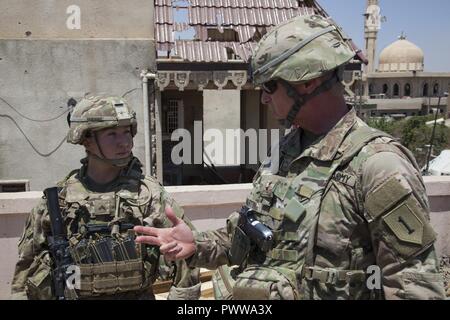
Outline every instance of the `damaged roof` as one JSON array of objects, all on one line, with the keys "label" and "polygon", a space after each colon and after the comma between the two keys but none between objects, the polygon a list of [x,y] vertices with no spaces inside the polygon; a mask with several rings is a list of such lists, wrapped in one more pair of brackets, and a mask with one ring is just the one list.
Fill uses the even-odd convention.
[{"label": "damaged roof", "polygon": [[[155,0],[155,34],[157,45],[157,50],[164,51],[169,51],[171,56],[189,62],[227,62],[233,60],[241,60],[248,62],[256,46],[257,41],[272,27],[295,16],[315,13],[328,17],[326,13],[315,0],[186,0],[182,1],[164,0]],[[176,32],[189,32],[194,35],[193,39],[176,39]]]}]

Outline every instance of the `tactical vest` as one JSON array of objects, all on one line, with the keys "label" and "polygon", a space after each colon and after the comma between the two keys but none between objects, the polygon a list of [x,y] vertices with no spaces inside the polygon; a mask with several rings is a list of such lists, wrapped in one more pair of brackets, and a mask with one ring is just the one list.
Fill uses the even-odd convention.
[{"label": "tactical vest", "polygon": [[[303,155],[293,161],[308,161],[306,169],[297,174],[290,174],[285,177],[271,174],[261,174],[254,183],[254,188],[246,201],[246,205],[257,212],[259,221],[272,229],[274,236],[274,242],[273,249],[263,256],[260,251],[255,250],[251,251],[246,260],[240,267],[241,272],[236,277],[232,284],[233,299],[311,299],[312,281],[320,281],[331,286],[337,282],[358,283],[365,281],[365,270],[348,270],[322,269],[314,266],[314,253],[316,241],[316,234],[322,202],[330,187],[330,181],[335,173],[350,162],[368,143],[379,137],[390,137],[386,134],[368,127],[362,126],[354,130],[345,138],[333,160],[329,162],[322,162]],[[233,232],[232,244],[239,236],[239,232]]]},{"label": "tactical vest", "polygon": [[[155,183],[141,175],[140,171],[132,170],[125,176],[119,177],[118,185],[120,190],[106,193],[98,193],[88,190],[80,180],[80,175],[79,171],[69,177],[63,184],[63,212],[64,220],[70,245],[70,252],[75,265],[79,267],[80,285],[72,290],[66,289],[67,298],[94,298],[98,297],[134,293],[147,293],[150,286],[155,279],[159,256],[159,252],[156,248],[143,246],[134,243],[133,225],[143,225],[143,216],[151,199],[151,190],[148,184]],[[140,188],[147,186],[148,194],[145,199],[140,199]]]}]

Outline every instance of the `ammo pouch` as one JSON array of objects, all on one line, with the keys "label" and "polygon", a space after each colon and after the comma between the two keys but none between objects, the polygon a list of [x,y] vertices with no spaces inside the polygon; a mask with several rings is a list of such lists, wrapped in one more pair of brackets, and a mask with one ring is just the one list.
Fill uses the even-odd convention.
[{"label": "ammo pouch", "polygon": [[150,283],[146,268],[144,266],[143,255],[140,244],[136,247],[134,241],[129,238],[122,239],[118,239],[110,237],[102,237],[95,241],[84,239],[80,241],[75,245],[71,247],[72,257],[79,269],[80,280],[79,285],[76,289],[76,295],[81,298],[86,297],[93,297],[103,295],[111,295],[133,291],[140,291],[149,287]]},{"label": "ammo pouch", "polygon": [[233,300],[297,300],[299,297],[295,272],[286,268],[276,267],[262,267],[256,266],[247,268],[237,276],[233,289]]},{"label": "ammo pouch", "polygon": [[80,297],[96,296],[101,295],[107,295],[126,292],[129,291],[136,291],[144,289],[143,264],[142,259],[134,259],[136,260],[120,261],[116,261],[103,263],[89,264],[80,264],[80,289],[76,291]]},{"label": "ammo pouch", "polygon": [[49,300],[54,298],[52,291],[52,275],[51,260],[48,251],[43,251],[37,256],[35,256],[34,260],[31,265],[29,271],[30,276],[26,279],[26,290],[28,299],[35,300]]}]

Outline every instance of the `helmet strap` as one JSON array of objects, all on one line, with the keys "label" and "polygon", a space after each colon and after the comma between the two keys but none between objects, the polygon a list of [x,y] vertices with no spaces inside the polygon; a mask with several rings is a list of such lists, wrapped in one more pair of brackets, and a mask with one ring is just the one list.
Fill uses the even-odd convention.
[{"label": "helmet strap", "polygon": [[282,79],[278,79],[281,83],[287,90],[287,95],[295,101],[289,112],[287,118],[281,121],[286,128],[290,128],[292,126],[295,119],[300,110],[308,101],[317,96],[321,94],[330,90],[335,84],[339,82],[339,77],[335,71],[332,76],[315,89],[312,93],[303,95],[299,94],[294,86],[288,82]]},{"label": "helmet strap", "polygon": [[88,151],[88,154],[97,160],[101,161],[107,164],[111,165],[115,167],[122,168],[127,166],[132,159],[133,158],[133,154],[131,153],[128,157],[117,159],[109,159],[100,157],[97,155],[93,153],[89,153]]}]

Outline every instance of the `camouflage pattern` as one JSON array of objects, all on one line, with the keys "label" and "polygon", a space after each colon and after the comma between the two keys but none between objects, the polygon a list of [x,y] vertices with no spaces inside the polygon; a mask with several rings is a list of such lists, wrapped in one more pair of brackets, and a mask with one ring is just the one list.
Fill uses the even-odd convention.
[{"label": "camouflage pattern", "polygon": [[444,282],[447,300],[448,299],[450,298],[450,257],[447,257],[445,256],[441,258],[440,268],[441,272],[442,273],[444,278]]},{"label": "camouflage pattern", "polygon": [[[85,174],[86,167],[73,171],[60,184],[60,203],[68,238],[70,243],[77,243],[84,227],[88,223],[117,222],[157,227],[168,227],[172,225],[165,215],[165,206],[170,205],[178,217],[182,218],[190,227],[194,228],[184,215],[182,210],[157,181],[142,174],[141,165],[135,157],[128,167],[124,168],[117,180],[100,190],[96,190]],[[82,275],[81,289],[76,291],[79,299],[154,299],[151,284],[158,279],[163,280],[174,280],[168,299],[198,299],[200,294],[199,269],[187,267],[185,260],[165,265],[157,247],[137,245],[142,259],[124,265],[118,277],[122,287],[129,286],[120,292],[113,292],[114,288],[105,288],[111,290],[91,289],[92,285],[88,283],[89,289],[84,290],[85,283]],[[46,201],[42,200],[32,211],[27,220],[24,232],[19,242],[19,258],[12,283],[12,299],[52,299],[51,284],[51,273],[52,263],[48,249],[47,237],[51,230]],[[103,273],[97,275],[97,283],[105,284],[112,275],[107,272],[108,268],[102,266]],[[80,265],[92,269],[92,265]],[[90,296],[91,290],[95,293]],[[123,276],[128,272],[128,277]]]},{"label": "camouflage pattern", "polygon": [[[436,236],[429,223],[429,207],[424,185],[416,163],[410,152],[386,134],[370,128],[356,116],[356,112],[352,109],[327,135],[302,148],[302,129],[294,130],[281,140],[279,159],[270,159],[262,165],[253,182],[254,186],[246,204],[258,212],[258,219],[273,230],[276,244],[267,254],[253,250],[242,265],[232,273],[233,286],[232,295],[236,299],[443,299],[445,295],[434,244]],[[214,268],[224,264],[231,265],[230,248],[236,235],[237,213],[233,213],[228,220],[226,228],[214,231],[195,233],[197,251],[190,261],[190,265]],[[367,286],[370,266],[378,266],[381,271],[381,290]]]},{"label": "camouflage pattern", "polygon": [[[283,79],[289,82],[302,82],[311,80],[320,77],[333,70],[349,62],[356,54],[353,49],[347,38],[339,27],[334,25],[324,17],[317,15],[299,16],[287,21],[273,29],[262,38],[252,58],[253,81],[256,85],[260,85],[272,79]],[[309,37],[316,35],[330,26],[334,26],[333,30],[329,31],[306,43],[303,47],[289,55],[284,59],[278,63],[270,64],[284,54]],[[265,70],[266,66],[270,68]]]},{"label": "camouflage pattern", "polygon": [[71,114],[70,123],[70,127],[67,138],[67,142],[74,144],[81,144],[89,130],[95,131],[108,128],[122,126],[131,126],[133,138],[137,132],[137,124],[135,112],[131,109],[126,100],[120,97],[86,97],[76,106]]},{"label": "camouflage pattern", "polygon": [[216,300],[230,300],[233,298],[232,293],[235,282],[235,278],[231,276],[235,269],[230,269],[229,265],[224,265],[220,266],[212,276],[211,280],[213,287],[214,296]]}]

